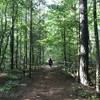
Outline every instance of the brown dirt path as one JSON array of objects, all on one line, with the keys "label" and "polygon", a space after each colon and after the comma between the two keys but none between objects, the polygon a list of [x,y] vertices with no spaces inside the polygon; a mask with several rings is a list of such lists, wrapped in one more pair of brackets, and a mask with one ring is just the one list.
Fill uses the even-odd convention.
[{"label": "brown dirt path", "polygon": [[46,72],[39,74],[41,73],[37,73],[37,75],[35,74],[37,76],[33,77],[33,80],[35,81],[32,82],[30,86],[31,86],[26,92],[26,94],[24,95],[22,100],[68,100],[68,98],[72,98],[72,89],[69,88],[72,88],[73,84],[72,84],[73,82],[72,81],[73,79],[71,77],[67,80],[65,76],[63,75],[60,74],[62,73],[58,73],[54,71],[46,71]]},{"label": "brown dirt path", "polygon": [[27,78],[23,79],[16,89],[14,90],[14,94],[11,95],[15,95],[11,97],[13,98],[4,98],[0,99],[1,100],[87,100],[83,98],[81,98],[76,96],[75,93],[74,89],[76,84],[74,79],[70,76],[66,76],[59,71],[57,70],[59,69],[56,68],[48,70],[44,69],[41,72],[41,70],[37,72],[35,72],[32,74],[32,78],[31,79]]}]

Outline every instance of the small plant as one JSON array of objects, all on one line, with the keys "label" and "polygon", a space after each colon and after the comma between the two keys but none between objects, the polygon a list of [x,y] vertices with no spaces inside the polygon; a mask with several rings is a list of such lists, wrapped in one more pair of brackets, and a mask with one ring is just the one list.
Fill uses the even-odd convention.
[{"label": "small plant", "polygon": [[0,87],[0,92],[3,92],[8,93],[15,87],[20,83],[18,81],[14,81],[10,80],[11,81],[7,81],[4,85]]},{"label": "small plant", "polygon": [[[85,90],[80,87],[76,87],[74,88],[75,94],[78,98],[79,97],[86,98],[91,98],[91,93],[90,92]],[[92,99],[90,99],[90,100],[91,100]]]}]

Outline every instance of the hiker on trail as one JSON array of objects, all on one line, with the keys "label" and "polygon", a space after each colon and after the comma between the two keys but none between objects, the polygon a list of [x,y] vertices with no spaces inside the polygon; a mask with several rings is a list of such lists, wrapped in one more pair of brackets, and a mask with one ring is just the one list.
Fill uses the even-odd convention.
[{"label": "hiker on trail", "polygon": [[53,60],[50,58],[48,61],[49,66],[52,67],[53,63]]}]

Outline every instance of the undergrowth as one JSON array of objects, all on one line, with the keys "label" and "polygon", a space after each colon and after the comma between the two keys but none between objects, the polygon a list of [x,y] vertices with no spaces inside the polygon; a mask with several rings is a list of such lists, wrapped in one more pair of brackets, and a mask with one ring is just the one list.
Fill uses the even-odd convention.
[{"label": "undergrowth", "polygon": [[18,87],[19,81],[18,80],[14,81],[12,80],[7,81],[3,86],[0,86],[0,92],[8,93],[12,91],[17,85]]}]

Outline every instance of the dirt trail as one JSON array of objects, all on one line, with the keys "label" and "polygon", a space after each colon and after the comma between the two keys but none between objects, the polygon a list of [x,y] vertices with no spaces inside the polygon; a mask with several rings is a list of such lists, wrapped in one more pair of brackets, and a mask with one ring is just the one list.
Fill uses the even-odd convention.
[{"label": "dirt trail", "polygon": [[25,91],[26,93],[23,98],[22,100],[68,100],[68,98],[72,98],[72,89],[71,89],[73,86],[72,82],[73,83],[71,78],[68,78],[68,81],[65,76],[60,73],[58,73],[53,70],[54,71],[47,71],[43,73],[35,73],[34,77],[33,75],[33,80],[35,80],[30,83],[31,85],[28,87],[30,88]]},{"label": "dirt trail", "polygon": [[14,98],[10,98],[4,99],[2,97],[2,100],[85,100],[87,99],[83,99],[79,97],[75,96],[74,91],[75,93],[74,89],[75,85],[75,81],[72,77],[68,75],[69,76],[66,76],[59,71],[58,70],[57,68],[55,68],[48,70],[44,69],[41,71],[35,72],[32,74],[32,78],[31,79],[27,78],[23,79],[22,81],[17,88],[16,90],[15,88],[15,96],[12,97]]}]

